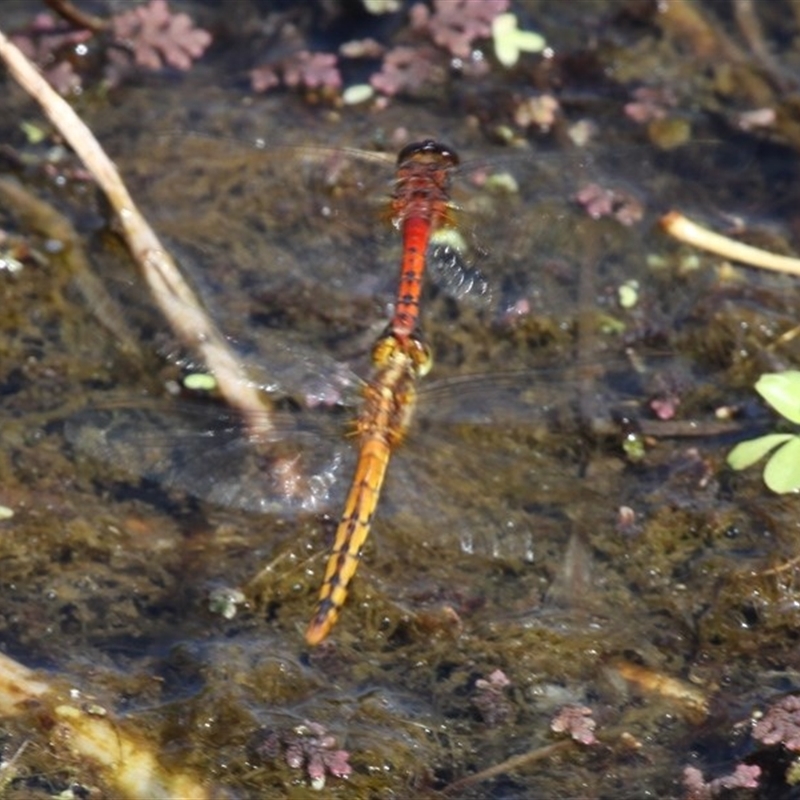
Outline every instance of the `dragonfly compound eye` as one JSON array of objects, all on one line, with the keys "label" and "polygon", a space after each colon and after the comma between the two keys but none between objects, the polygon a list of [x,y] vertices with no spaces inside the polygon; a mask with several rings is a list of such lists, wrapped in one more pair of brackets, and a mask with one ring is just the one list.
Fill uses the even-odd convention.
[{"label": "dragonfly compound eye", "polygon": [[443,167],[456,167],[459,163],[459,158],[454,149],[432,139],[428,139],[421,142],[414,142],[404,147],[398,154],[397,163],[399,167],[408,161],[419,160],[428,163],[436,163]]}]

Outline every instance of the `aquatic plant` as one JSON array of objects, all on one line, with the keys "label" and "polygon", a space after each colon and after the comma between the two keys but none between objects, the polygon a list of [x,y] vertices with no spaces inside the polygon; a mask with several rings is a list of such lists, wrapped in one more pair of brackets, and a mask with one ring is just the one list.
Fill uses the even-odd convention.
[{"label": "aquatic plant", "polygon": [[520,30],[517,26],[517,19],[514,14],[504,13],[495,17],[492,22],[492,36],[496,57],[501,64],[506,67],[514,66],[523,52],[534,53],[541,52],[545,47],[545,38],[536,32]]},{"label": "aquatic plant", "polygon": [[[436,44],[457,58],[470,58],[474,40],[491,37],[495,19],[507,12],[508,0],[434,0],[432,12],[422,3],[416,3],[411,10],[412,27],[429,35]],[[507,26],[516,28],[515,18],[512,26]]]},{"label": "aquatic plant", "polygon": [[12,36],[12,40],[29,59],[38,65],[51,85],[62,95],[80,91],[81,80],[70,61],[58,58],[55,54],[64,52],[69,49],[76,50],[85,46],[94,34],[87,28],[65,30],[51,14],[41,13],[36,15],[24,34]]},{"label": "aquatic plant", "polygon": [[166,0],[152,0],[104,19],[81,12],[73,5],[52,0],[50,4],[61,16],[61,20],[47,13],[38,14],[27,28],[11,38],[27,57],[39,66],[52,86],[62,95],[77,94],[83,90],[85,75],[98,52],[102,52],[103,78],[108,86],[118,85],[131,71],[133,66],[149,70],[158,70],[167,66],[183,71],[190,69],[195,60],[201,57],[212,40],[210,33],[196,26],[188,14],[171,12]]},{"label": "aquatic plant", "polygon": [[[341,95],[346,102],[360,102],[370,98],[374,90],[383,95],[383,101],[402,92],[413,93],[424,87],[444,84],[453,69],[468,77],[478,77],[487,73],[491,67],[475,43],[481,40],[491,41],[496,60],[506,68],[513,67],[522,52],[541,52],[545,46],[545,40],[539,33],[519,29],[516,15],[507,12],[510,0],[435,0],[429,5],[419,2],[410,7],[402,41],[393,46],[368,39],[344,42],[335,53],[301,51],[269,60],[250,71],[251,85],[254,91],[263,92],[281,86],[313,90],[318,96],[337,97],[342,87],[339,59],[378,59],[381,66],[369,75],[367,83],[351,86]],[[398,10],[395,5],[382,4],[375,8],[365,4],[369,13],[390,13]],[[291,27],[291,35],[297,35],[296,29]]]},{"label": "aquatic plant", "polygon": [[472,699],[472,703],[488,726],[493,727],[509,720],[513,713],[513,707],[506,696],[506,690],[513,684],[501,669],[496,669],[486,679],[482,678],[475,681],[476,696]]},{"label": "aquatic plant", "polygon": [[754,738],[767,745],[780,744],[793,752],[800,752],[800,695],[788,695],[772,705],[763,716],[754,724],[752,732]]},{"label": "aquatic plant", "polygon": [[642,124],[666,118],[670,110],[676,107],[678,100],[673,89],[669,87],[658,87],[642,86],[634,89],[631,94],[632,100],[624,105],[624,114],[635,122]]},{"label": "aquatic plant", "polygon": [[[771,705],[762,716],[754,721],[752,732],[752,737],[766,745],[778,745],[794,753],[800,753],[800,695],[787,695]],[[795,757],[786,770],[785,777],[787,783],[792,787],[800,782],[800,757]]]},{"label": "aquatic plant", "polygon": [[110,26],[115,41],[127,45],[137,65],[152,70],[158,70],[167,65],[183,71],[188,70],[196,59],[200,57],[211,42],[211,35],[206,31],[196,27],[188,15],[181,13],[171,13],[165,0],[151,0],[148,4],[139,6],[111,17]]},{"label": "aquatic plant", "polygon": [[[336,52],[314,51],[300,28],[276,15],[277,36],[270,42],[270,50],[281,54],[267,57],[248,72],[252,90],[261,93],[281,87],[307,92],[315,97],[357,104],[379,92],[385,105],[388,98],[404,92],[413,93],[425,87],[445,84],[453,70],[473,79],[489,72],[490,64],[477,42],[489,43],[499,64],[508,69],[516,64],[522,52],[542,52],[546,43],[540,34],[519,29],[517,17],[508,11],[510,0],[434,0],[429,4],[417,2],[408,10],[406,23],[396,44],[368,39],[343,42]],[[59,17],[39,13],[29,25],[12,39],[44,72],[51,84],[63,95],[83,92],[93,69],[107,86],[116,86],[129,77],[134,68],[157,70],[167,67],[187,71],[213,41],[210,32],[196,26],[188,15],[171,11],[166,0],[148,0],[106,18],[91,15],[62,0],[48,0]],[[378,61],[365,83],[343,89],[342,60],[353,62],[360,58]],[[373,14],[399,12],[397,3],[365,4],[366,11]]]},{"label": "aquatic plant", "polygon": [[306,50],[300,50],[277,62],[266,63],[255,68],[250,72],[251,86],[254,91],[261,93],[283,84],[290,88],[323,89],[338,91],[342,84],[342,79],[337,64],[337,55],[330,53],[312,53]]},{"label": "aquatic plant", "polygon": [[644,214],[644,207],[641,201],[632,194],[624,190],[610,189],[595,183],[590,183],[583,186],[575,195],[576,202],[584,208],[591,218],[596,220],[605,217],[613,217],[623,225],[630,226],[640,221]]},{"label": "aquatic plant", "polygon": [[348,763],[349,753],[344,750],[337,749],[337,740],[321,724],[307,720],[291,729],[282,731],[264,730],[258,732],[251,746],[254,757],[266,761],[275,761],[281,757],[291,769],[305,769],[313,789],[320,790],[325,786],[326,774],[341,778],[347,778],[352,772],[352,766]]},{"label": "aquatic plant", "polygon": [[413,92],[428,84],[443,82],[446,71],[441,63],[435,50],[429,46],[410,47],[401,45],[390,50],[384,58],[382,68],[370,77],[370,86],[387,96],[392,96],[403,91]]},{"label": "aquatic plant", "polygon": [[594,734],[596,722],[592,717],[592,709],[586,706],[568,705],[561,709],[551,722],[551,730],[556,733],[568,733],[573,740],[582,744],[589,745],[596,744],[598,740]]},{"label": "aquatic plant", "polygon": [[[739,443],[728,455],[727,462],[733,469],[742,470],[758,462],[771,451],[775,451],[764,466],[763,477],[768,488],[777,493],[795,492],[800,490],[800,433],[772,433]],[[755,385],[755,389],[775,410],[792,423],[800,426],[800,371],[790,371],[763,374]]]},{"label": "aquatic plant", "polygon": [[548,132],[555,124],[561,113],[561,105],[554,95],[547,93],[529,97],[520,101],[514,111],[514,122],[521,128],[533,127],[544,133]]},{"label": "aquatic plant", "polygon": [[701,771],[695,767],[687,766],[684,772],[684,786],[686,790],[683,800],[710,800],[726,790],[741,788],[748,788],[753,789],[758,787],[758,779],[761,774],[761,768],[756,765],[738,764],[732,774],[708,781],[704,779]]}]

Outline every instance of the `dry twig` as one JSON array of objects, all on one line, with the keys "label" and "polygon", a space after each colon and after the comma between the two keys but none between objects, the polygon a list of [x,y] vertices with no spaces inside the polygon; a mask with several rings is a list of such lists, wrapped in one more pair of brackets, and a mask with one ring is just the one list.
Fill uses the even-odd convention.
[{"label": "dry twig", "polygon": [[788,274],[800,276],[800,259],[776,254],[734,240],[706,229],[676,211],[671,211],[662,217],[660,221],[663,229],[670,235],[683,242],[731,260],[752,266]]},{"label": "dry twig", "polygon": [[125,239],[156,301],[172,327],[185,344],[198,353],[217,379],[220,390],[226,401],[241,413],[253,434],[263,434],[272,429],[265,402],[246,375],[222,335],[206,314],[200,302],[183,278],[175,263],[135,205],[116,168],[87,127],[64,99],[57,94],[19,49],[0,31],[0,56],[17,82],[40,104],[45,113],[81,159],[100,185],[118,216]]},{"label": "dry twig", "polygon": [[509,758],[500,763],[448,785],[441,791],[441,795],[448,796],[460,793],[467,788],[500,775],[525,767],[573,746],[572,740],[564,740],[537,748]]},{"label": "dry twig", "polygon": [[79,9],[68,0],[44,0],[47,5],[56,13],[71,24],[77,28],[84,28],[90,30],[94,33],[98,33],[104,30],[108,27],[108,23],[101,18],[84,12]]}]

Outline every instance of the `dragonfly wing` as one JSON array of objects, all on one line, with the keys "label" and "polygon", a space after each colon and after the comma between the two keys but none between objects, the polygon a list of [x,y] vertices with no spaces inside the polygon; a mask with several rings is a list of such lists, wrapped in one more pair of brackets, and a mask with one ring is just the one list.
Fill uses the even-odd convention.
[{"label": "dragonfly wing", "polygon": [[[147,172],[141,173],[141,158],[133,159],[140,170],[135,183],[160,231],[185,245],[202,266],[204,281],[221,292],[232,285],[247,286],[250,298],[269,287],[283,286],[290,282],[354,293],[361,283],[363,295],[370,288],[362,281],[379,266],[368,257],[377,255],[376,243],[388,238],[397,245],[398,239],[388,225],[381,225],[381,204],[387,200],[393,174],[392,162],[378,154],[355,156],[358,151],[310,146],[274,146],[266,150],[200,136],[185,135],[173,137],[159,137],[146,143],[149,155]],[[396,277],[392,268],[387,275],[388,287]]]},{"label": "dragonfly wing", "polygon": [[486,425],[500,428],[511,425],[536,430],[546,426],[553,429],[599,429],[606,427],[615,410],[624,407],[643,395],[643,386],[647,378],[622,356],[604,359],[588,364],[574,364],[476,374],[464,374],[448,377],[424,387],[420,394],[418,418],[420,425],[434,425],[438,428],[449,425]]},{"label": "dragonfly wing", "polygon": [[[122,158],[133,191],[142,201],[145,212],[178,260],[183,274],[200,297],[210,316],[248,367],[248,374],[265,390],[322,403],[353,382],[340,366],[367,351],[385,323],[397,276],[401,240],[383,219],[381,207],[391,190],[392,162],[379,155],[322,147],[274,147],[268,151],[231,142],[185,135],[148,138],[146,158],[134,152]],[[133,273],[121,290],[124,308],[147,306],[147,292]],[[191,357],[167,335],[161,349],[173,358],[191,364]],[[105,261],[110,282],[118,280],[119,263],[99,252],[98,261]],[[153,331],[153,314],[143,321],[145,331]],[[131,292],[138,292],[139,303],[128,303]]]},{"label": "dragonfly wing", "polygon": [[570,507],[582,490],[581,474],[582,456],[578,447],[569,457],[563,451],[567,438],[553,435],[546,443],[533,438],[526,442],[516,433],[465,426],[456,440],[437,435],[398,451],[387,478],[384,502],[378,512],[376,526],[380,539],[381,519],[388,530],[401,529],[405,547],[422,547],[452,558],[454,562],[467,555],[522,564],[535,561],[553,537],[560,542],[560,533],[570,518]]},{"label": "dragonfly wing", "polygon": [[246,435],[238,419],[220,408],[198,408],[181,404],[181,408],[172,410],[136,407],[89,408],[65,420],[65,434],[76,452],[111,468],[103,472],[102,478],[143,479],[219,506],[237,508],[256,513],[289,514],[317,511],[339,501],[338,484],[347,459],[345,441],[335,445],[329,429],[323,434],[318,423],[324,415],[316,415],[313,425],[309,415],[290,415],[304,418],[290,420],[283,414],[277,423],[279,434],[273,441],[256,441]]}]

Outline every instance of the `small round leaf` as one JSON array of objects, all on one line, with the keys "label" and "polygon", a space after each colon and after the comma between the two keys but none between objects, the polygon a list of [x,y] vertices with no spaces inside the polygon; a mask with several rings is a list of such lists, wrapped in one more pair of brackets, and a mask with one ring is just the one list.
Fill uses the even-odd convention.
[{"label": "small round leaf", "polygon": [[793,434],[770,434],[750,440],[744,441],[736,445],[727,456],[727,464],[735,470],[742,470],[753,465],[762,458],[771,450],[790,439],[795,438]]},{"label": "small round leaf", "polygon": [[800,437],[796,436],[778,449],[768,462],[764,470],[763,477],[768,488],[777,493],[795,492],[800,490]]},{"label": "small round leaf", "polygon": [[761,376],[755,385],[756,391],[784,417],[795,424],[800,424],[800,371],[791,370],[780,373],[768,373]]}]

